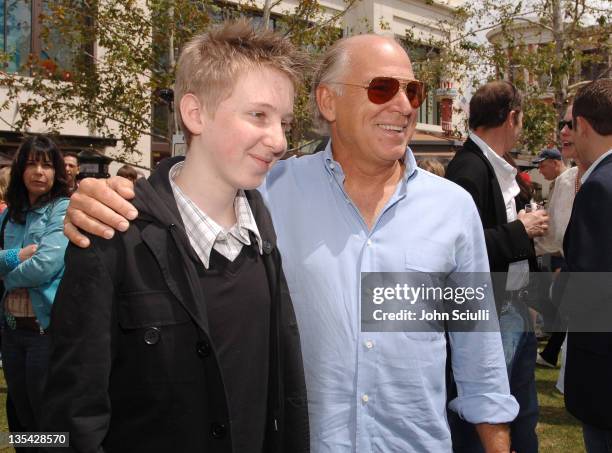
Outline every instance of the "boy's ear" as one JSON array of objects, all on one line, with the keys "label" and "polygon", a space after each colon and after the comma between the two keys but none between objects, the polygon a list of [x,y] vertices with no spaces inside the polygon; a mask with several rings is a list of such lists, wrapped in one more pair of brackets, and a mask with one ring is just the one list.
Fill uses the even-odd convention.
[{"label": "boy's ear", "polygon": [[195,95],[188,93],[181,98],[179,106],[181,118],[184,125],[192,135],[200,135],[202,132],[205,126],[202,119],[204,115],[204,107],[200,101]]}]

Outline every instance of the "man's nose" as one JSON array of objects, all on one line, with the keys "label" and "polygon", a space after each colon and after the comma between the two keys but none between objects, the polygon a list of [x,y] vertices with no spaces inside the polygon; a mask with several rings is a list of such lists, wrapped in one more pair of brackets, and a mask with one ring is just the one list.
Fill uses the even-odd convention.
[{"label": "man's nose", "polygon": [[411,102],[408,97],[405,86],[401,86],[396,94],[392,99],[391,102],[395,104],[403,115],[409,115],[414,109]]}]

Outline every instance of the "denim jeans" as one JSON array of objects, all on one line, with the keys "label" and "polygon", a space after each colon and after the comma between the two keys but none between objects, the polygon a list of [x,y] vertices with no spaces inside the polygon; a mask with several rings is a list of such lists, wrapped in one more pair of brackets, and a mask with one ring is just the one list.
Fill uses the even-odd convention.
[{"label": "denim jeans", "polygon": [[588,453],[612,453],[612,430],[605,430],[583,423],[583,435],[586,451]]},{"label": "denim jeans", "polygon": [[[510,423],[512,446],[511,450],[521,453],[538,453],[538,442],[535,430],[538,418],[538,411],[537,392],[535,382],[535,362],[537,350],[537,341],[533,332],[526,332],[528,312],[525,307],[517,308],[511,306],[500,315],[500,326],[503,350],[509,378],[511,394],[515,397],[520,406],[519,413],[514,421]],[[461,419],[451,410],[447,414],[452,436],[454,453],[484,453],[480,440],[473,425]],[[449,399],[456,396],[456,389],[451,381],[451,391],[449,395]]]},{"label": "denim jeans", "polygon": [[499,319],[500,325],[500,330],[505,361],[509,378],[512,374],[512,370],[515,359],[520,352],[520,347],[524,338],[525,330],[525,320],[519,311],[514,305],[510,305],[506,311],[502,311]]},{"label": "denim jeans", "polygon": [[7,389],[15,408],[19,422],[25,431],[37,431],[39,422],[43,391],[45,383],[50,351],[50,339],[48,335],[42,335],[38,332],[16,329],[4,326],[2,333],[2,348],[3,368],[7,384]]},{"label": "denim jeans", "polygon": [[537,340],[534,333],[528,328],[530,324],[528,311],[526,305],[518,306],[512,305],[500,315],[500,327],[503,347],[510,385],[510,392],[516,399],[520,407],[518,415],[510,425],[512,444],[512,450],[523,453],[536,453],[538,449],[538,439],[535,431],[538,419],[538,410],[537,392],[535,380],[535,363],[537,351]]}]

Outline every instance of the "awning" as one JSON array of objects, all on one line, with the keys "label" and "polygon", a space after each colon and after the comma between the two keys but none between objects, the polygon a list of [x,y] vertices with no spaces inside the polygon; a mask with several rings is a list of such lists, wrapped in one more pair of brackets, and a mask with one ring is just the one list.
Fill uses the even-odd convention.
[{"label": "awning", "polygon": [[434,158],[450,160],[458,149],[463,145],[463,140],[446,136],[442,133],[419,131],[418,129],[410,142],[410,146],[417,158]]}]

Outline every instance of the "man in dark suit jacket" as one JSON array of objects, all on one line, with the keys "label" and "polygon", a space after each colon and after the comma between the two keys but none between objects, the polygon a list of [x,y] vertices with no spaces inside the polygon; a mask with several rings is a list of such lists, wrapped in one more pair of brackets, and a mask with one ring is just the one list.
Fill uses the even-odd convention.
[{"label": "man in dark suit jacket", "polygon": [[564,250],[569,276],[564,296],[564,307],[569,315],[569,326],[565,383],[565,401],[567,409],[583,423],[583,432],[587,453],[612,452],[612,283],[609,274],[612,270],[612,137],[612,79],[592,81],[578,92],[573,105],[573,117],[574,141],[578,157],[589,166],[582,178],[582,186],[576,196],[569,224],[564,239]]},{"label": "man in dark suit jacket", "polygon": [[[547,215],[542,211],[526,212],[522,210],[517,213],[515,199],[520,190],[516,180],[516,169],[503,157],[514,147],[522,128],[522,95],[512,84],[502,81],[487,83],[477,90],[470,103],[470,136],[449,164],[446,177],[460,185],[472,195],[482,220],[491,272],[502,273],[494,276],[495,295],[502,328],[502,337],[511,390],[521,407],[519,414],[511,426],[512,449],[524,453],[537,452],[537,438],[535,431],[537,420],[537,396],[534,373],[537,343],[533,332],[529,332],[530,320],[526,306],[519,300],[529,279],[529,259],[536,258],[531,238],[545,234],[547,227]],[[453,448],[455,452],[478,452],[482,451],[472,427],[460,420],[450,420],[453,434]]]}]

